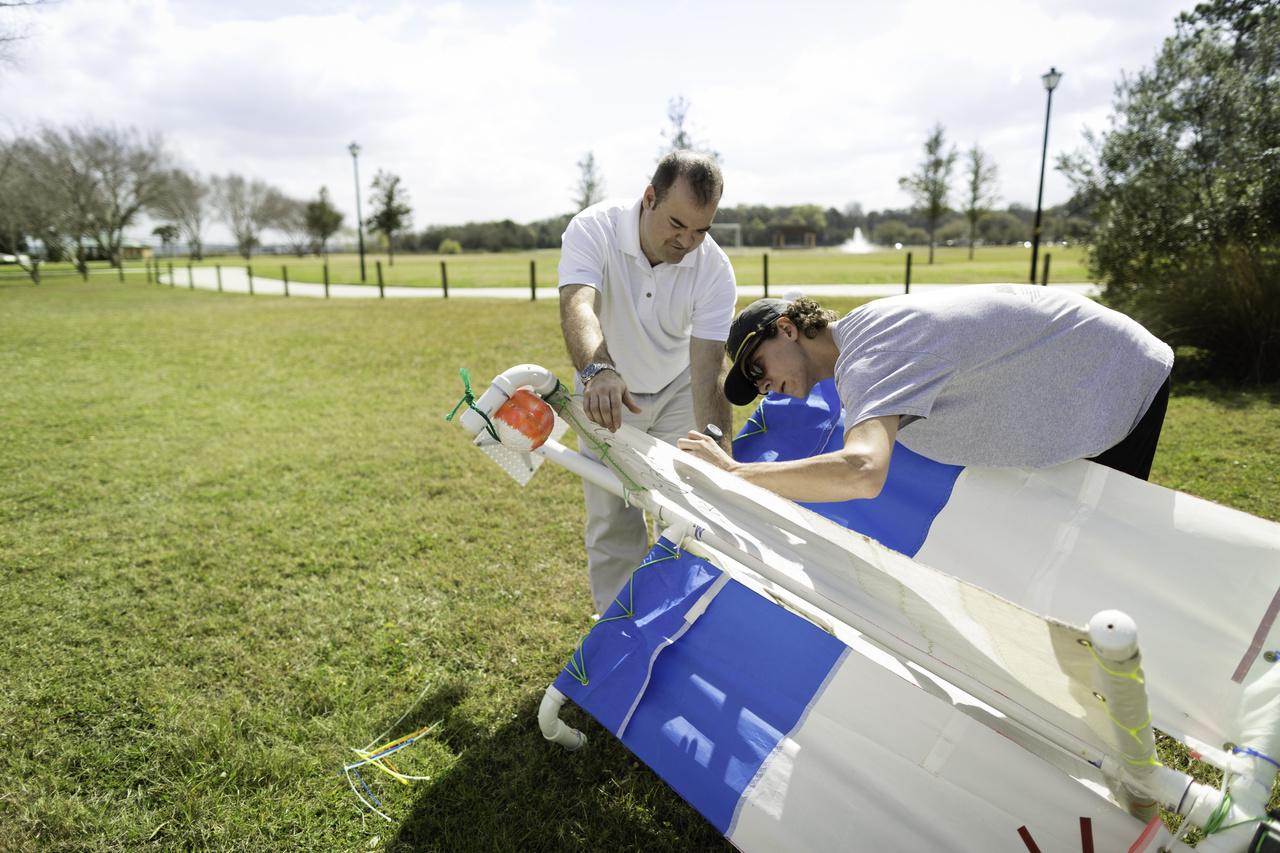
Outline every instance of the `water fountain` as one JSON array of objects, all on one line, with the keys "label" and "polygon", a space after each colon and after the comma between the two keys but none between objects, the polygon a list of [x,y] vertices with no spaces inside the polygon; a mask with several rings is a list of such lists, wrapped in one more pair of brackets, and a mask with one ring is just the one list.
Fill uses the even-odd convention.
[{"label": "water fountain", "polygon": [[863,234],[862,229],[859,227],[854,230],[853,236],[838,247],[839,251],[846,253],[859,254],[871,253],[877,250],[877,247],[870,243]]}]

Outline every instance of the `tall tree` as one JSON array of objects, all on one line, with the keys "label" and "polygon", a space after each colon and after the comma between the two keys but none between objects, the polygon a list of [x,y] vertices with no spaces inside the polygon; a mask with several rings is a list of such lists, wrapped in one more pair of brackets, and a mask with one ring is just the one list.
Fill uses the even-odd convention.
[{"label": "tall tree", "polygon": [[929,264],[934,263],[935,234],[938,224],[949,209],[947,204],[952,170],[957,156],[954,146],[947,148],[943,126],[939,122],[931,131],[924,144],[924,157],[917,172],[899,179],[900,186],[912,196],[916,207],[922,215],[927,224],[929,251]]},{"label": "tall tree", "polygon": [[171,255],[171,247],[177,240],[180,235],[180,229],[174,224],[168,223],[157,226],[153,229],[152,234],[161,240],[162,246],[165,253]]},{"label": "tall tree", "polygon": [[720,154],[709,146],[706,142],[695,139],[688,116],[692,103],[682,95],[669,99],[667,107],[667,116],[670,126],[662,131],[664,142],[659,152],[659,158],[670,152],[680,150],[690,150],[709,155],[716,160],[720,161]]},{"label": "tall tree", "polygon": [[1257,380],[1280,377],[1280,155],[1280,72],[1280,3],[1239,0],[1210,0],[1177,17],[1174,35],[1166,39],[1152,67],[1119,82],[1109,131],[1087,135],[1088,149],[1059,161],[1077,191],[1076,205],[1092,211],[1096,221],[1090,253],[1091,272],[1106,285],[1104,299],[1131,314],[1174,345],[1194,346],[1227,376]]},{"label": "tall tree", "polygon": [[372,184],[373,195],[372,199],[373,211],[368,221],[369,230],[384,234],[388,248],[390,266],[394,266],[394,236],[409,225],[411,213],[407,191],[401,187],[401,177],[379,169]]},{"label": "tall tree", "polygon": [[989,211],[999,196],[996,192],[997,168],[990,156],[975,143],[966,155],[965,187],[966,191],[964,213],[969,225],[969,259],[973,261],[978,220]]},{"label": "tall tree", "polygon": [[177,226],[188,245],[190,255],[197,260],[203,259],[203,228],[209,212],[210,186],[196,174],[175,168],[165,172],[159,197],[151,212],[172,222]]},{"label": "tall tree", "polygon": [[273,228],[281,223],[286,213],[286,199],[278,190],[259,180],[247,180],[242,176],[232,173],[225,176],[215,176],[211,178],[214,205],[236,241],[239,253],[246,261],[251,258],[252,250],[260,245],[262,231]]},{"label": "tall tree", "polygon": [[332,204],[326,187],[321,187],[317,198],[306,204],[304,215],[305,226],[317,254],[327,256],[327,242],[341,227],[343,216]]},{"label": "tall tree", "polygon": [[604,199],[604,181],[599,173],[593,152],[589,151],[577,163],[579,178],[574,202],[578,212]]}]

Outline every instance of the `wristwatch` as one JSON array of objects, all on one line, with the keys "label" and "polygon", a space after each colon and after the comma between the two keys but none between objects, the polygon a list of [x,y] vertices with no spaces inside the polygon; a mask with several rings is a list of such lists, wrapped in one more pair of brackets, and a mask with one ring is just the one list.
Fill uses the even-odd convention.
[{"label": "wristwatch", "polygon": [[616,366],[605,362],[593,362],[585,367],[579,374],[580,380],[584,388],[598,373],[604,370],[610,370],[616,372]]}]

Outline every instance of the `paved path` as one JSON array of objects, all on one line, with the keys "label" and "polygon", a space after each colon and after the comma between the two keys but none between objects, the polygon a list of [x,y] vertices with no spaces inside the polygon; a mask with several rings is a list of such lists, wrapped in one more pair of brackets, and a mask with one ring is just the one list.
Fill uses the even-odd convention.
[{"label": "paved path", "polygon": [[[831,296],[877,297],[904,293],[903,283],[871,284],[815,284],[807,285],[779,283],[770,285],[770,295],[782,296],[795,289],[813,297]],[[493,298],[530,300],[530,289],[526,286],[504,287],[455,287],[450,289],[450,298]],[[174,286],[216,291],[219,287],[217,270],[209,266],[174,270]],[[249,293],[251,284],[243,267],[226,267],[221,270],[221,288],[224,292]],[[384,289],[387,298],[439,298],[443,296],[442,288],[386,285]],[[377,285],[330,284],[329,295],[333,298],[379,298]],[[252,283],[253,293],[261,295],[285,296],[285,285],[282,280],[254,275]],[[323,298],[326,290],[322,284],[289,282],[288,295],[292,297]],[[1056,283],[1049,286],[1092,296],[1097,296],[1101,289],[1093,283]],[[539,300],[557,300],[557,287],[539,287],[536,294]],[[758,285],[745,285],[738,288],[739,296],[763,296],[763,288]],[[914,284],[912,292],[923,292],[957,286],[944,284]],[[163,272],[161,281],[169,285],[169,273]]]}]

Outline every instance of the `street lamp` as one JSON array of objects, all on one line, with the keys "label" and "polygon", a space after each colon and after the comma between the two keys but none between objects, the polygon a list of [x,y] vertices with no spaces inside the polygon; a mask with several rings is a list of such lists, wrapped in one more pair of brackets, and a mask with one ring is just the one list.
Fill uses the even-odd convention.
[{"label": "street lamp", "polygon": [[363,227],[360,203],[360,195],[358,171],[358,156],[361,147],[354,141],[347,147],[353,159],[353,168],[355,180],[357,215],[357,225],[358,247],[360,262],[360,277],[362,283],[366,282],[366,273],[363,238]]},{"label": "street lamp", "polygon": [[1036,276],[1038,248],[1040,238],[1043,189],[1049,127],[1049,118],[1052,100],[1052,93],[1061,80],[1062,74],[1052,67],[1049,72],[1040,77],[1048,94],[1047,99],[1046,113],[1039,186],[1033,232],[1031,263],[1029,280],[1031,284],[1035,284]]}]

